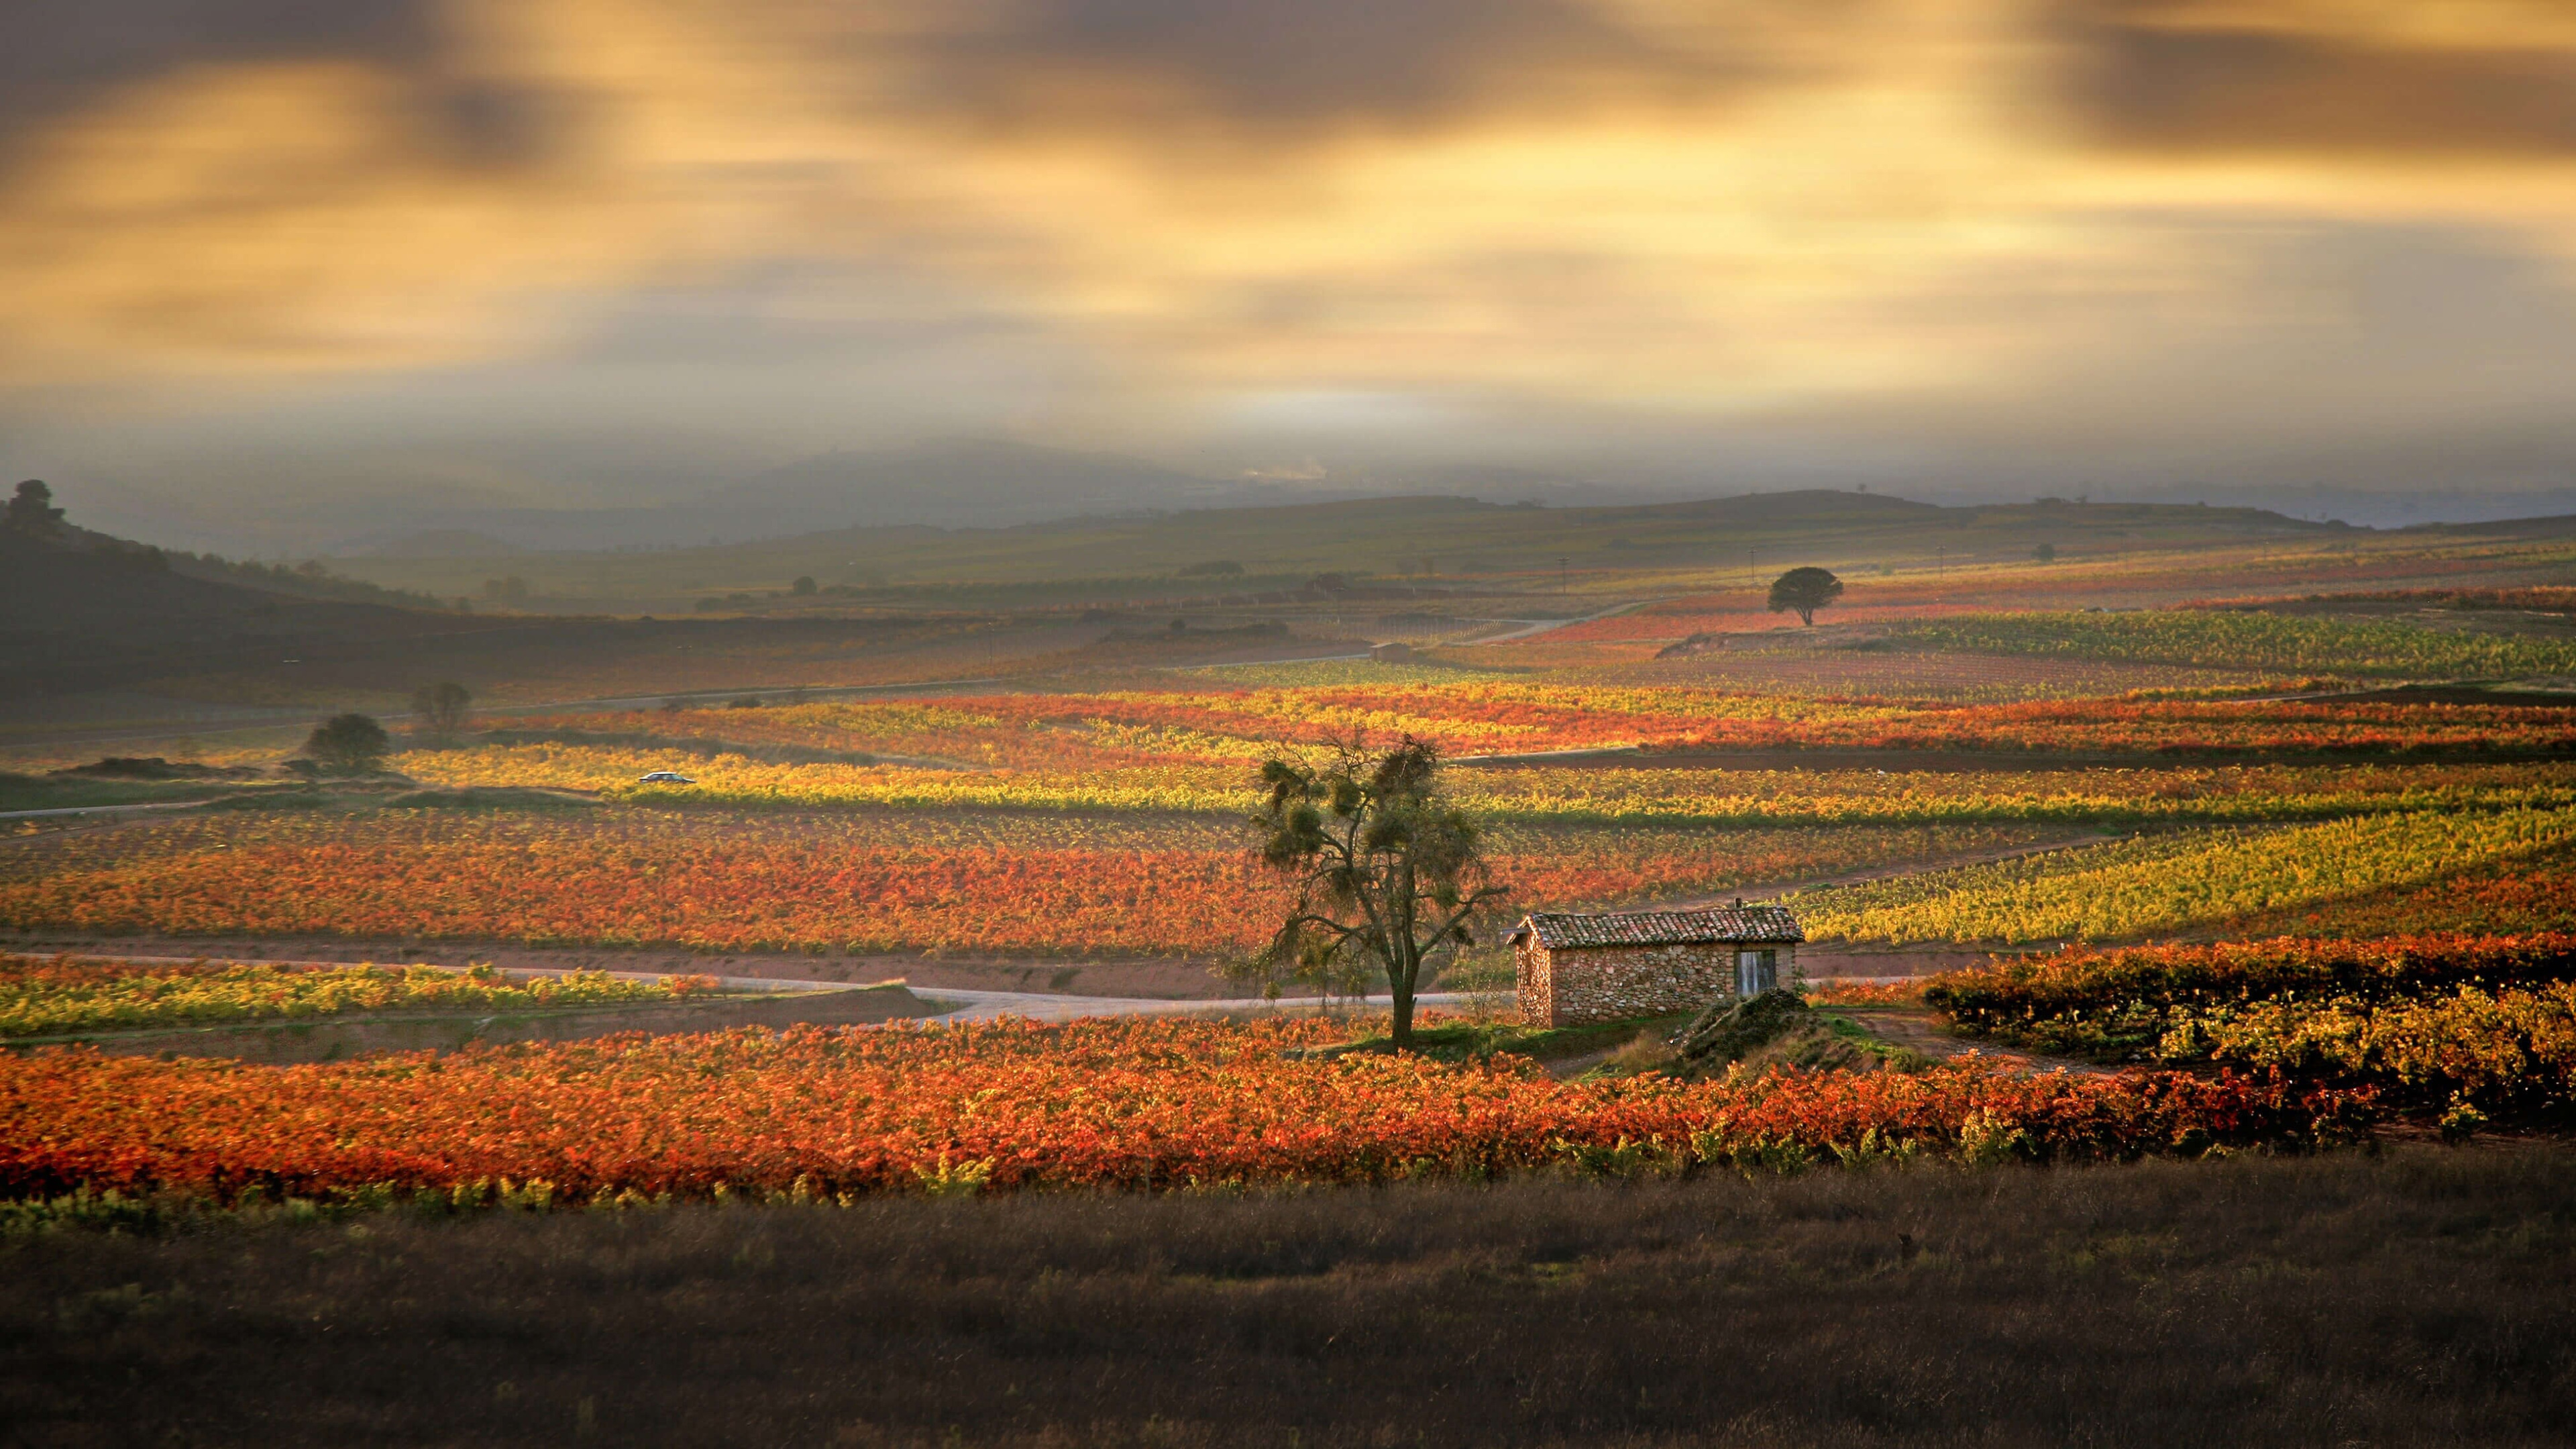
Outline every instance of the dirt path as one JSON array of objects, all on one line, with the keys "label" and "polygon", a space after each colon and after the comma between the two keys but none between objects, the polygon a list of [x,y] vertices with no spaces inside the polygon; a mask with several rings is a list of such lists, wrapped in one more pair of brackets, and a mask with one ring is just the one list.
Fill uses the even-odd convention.
[{"label": "dirt path", "polygon": [[0,811],[0,820],[34,819],[38,818],[116,814],[166,810],[190,809],[214,803],[210,798],[201,800],[145,802],[5,811]]},{"label": "dirt path", "polygon": [[2112,1069],[2079,1059],[2041,1054],[1967,1040],[1940,1030],[1932,1013],[1922,1008],[1853,1006],[1835,1006],[1822,1009],[1849,1018],[1880,1040],[1942,1062],[1974,1055],[2015,1069],[2037,1071],[2061,1070],[2087,1075],[2111,1075]]},{"label": "dirt path", "polygon": [[698,953],[682,948],[535,947],[507,943],[295,937],[94,936],[73,932],[0,936],[0,949],[21,954],[263,961],[490,964],[508,971],[554,972],[592,970],[646,975],[695,974],[779,984],[840,985],[902,980],[917,989],[1171,1001],[1197,1003],[1230,998],[1234,990],[1202,961],[1170,958],[1012,958],[889,953],[834,954]]},{"label": "dirt path", "polygon": [[[1041,1021],[1066,1021],[1085,1017],[1176,1014],[1209,1011],[1241,1013],[1311,1010],[1312,999],[1121,997],[936,987],[905,981],[904,1002],[918,1000],[931,1008],[924,1019],[939,1021],[989,1020],[1011,1015]],[[715,978],[722,992],[750,997],[823,999],[862,996],[867,989],[843,982],[720,975]],[[186,965],[202,957],[83,951],[84,958],[144,965]],[[622,980],[656,982],[671,974],[714,974],[683,969],[667,970],[608,969],[601,973]],[[285,966],[329,966],[350,964],[344,960],[253,957],[238,953],[211,959],[254,959]],[[558,976],[589,967],[511,965],[502,968],[506,973],[523,976]],[[1417,1004],[1433,1008],[1457,1005],[1470,999],[1459,993],[1417,994]],[[1337,997],[1334,1010],[1370,1010],[1383,1004],[1382,996],[1347,1002]],[[390,958],[450,971],[466,970],[462,964]],[[872,1019],[925,1013],[896,1009]]]},{"label": "dirt path", "polygon": [[1675,596],[1623,602],[1582,617],[1548,620],[1522,621],[1505,620],[1501,622],[1520,622],[1523,626],[1507,633],[1466,641],[1455,647],[1481,647],[1487,645],[1521,641],[1580,624],[1591,622],[1666,601]]}]

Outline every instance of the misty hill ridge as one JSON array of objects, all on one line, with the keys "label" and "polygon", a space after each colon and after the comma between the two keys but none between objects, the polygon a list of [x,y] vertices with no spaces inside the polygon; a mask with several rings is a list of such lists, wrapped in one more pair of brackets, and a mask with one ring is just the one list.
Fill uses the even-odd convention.
[{"label": "misty hill ridge", "polygon": [[0,530],[0,680],[59,688],[90,680],[128,677],[141,667],[179,672],[278,653],[309,640],[402,637],[456,628],[454,617],[380,604],[306,598],[181,572],[159,551],[82,529],[68,528],[48,539]]},{"label": "misty hill ridge", "polygon": [[1222,546],[1256,558],[1269,546],[1327,549],[1308,563],[1330,565],[1330,550],[1384,547],[1572,549],[1578,554],[1602,546],[1686,548],[1728,543],[1734,530],[1763,543],[1796,540],[1829,547],[1848,541],[1880,548],[1922,529],[2014,534],[2065,542],[2116,535],[2135,527],[2184,529],[2199,537],[2256,534],[2291,536],[2351,531],[2349,525],[2295,519],[2262,509],[2130,504],[2075,504],[2052,499],[2028,504],[1942,505],[1871,493],[1808,488],[1678,502],[1560,507],[1529,502],[1503,503],[1452,495],[1407,495],[1202,508],[1125,518],[1067,518],[967,528],[853,527],[707,549],[712,556],[940,543],[951,549],[1042,547],[1059,540],[1079,548],[1142,547],[1148,557],[1189,561],[1160,549]]},{"label": "misty hill ridge", "polygon": [[[2368,532],[2249,508],[2045,501],[2006,505],[1948,506],[1874,493],[1813,489],[1668,503],[1565,508],[1447,496],[1384,497],[1184,510],[974,528],[851,527],[767,540],[636,554],[573,552],[522,555],[507,566],[557,606],[658,613],[739,591],[781,591],[800,576],[863,589],[931,589],[914,603],[953,605],[955,588],[1007,590],[1011,600],[1067,602],[1060,587],[1085,580],[1083,597],[1129,597],[1107,581],[1176,580],[1185,566],[1227,560],[1270,588],[1323,572],[1447,580],[1593,569],[1723,570],[1730,579],[1805,562],[1837,568],[2031,561],[2044,546],[2066,560],[2271,539],[2339,538]],[[358,576],[447,596],[474,591],[493,566],[488,559],[347,560]],[[1201,579],[1196,592],[1230,592]]]},{"label": "misty hill ridge", "polygon": [[1130,459],[986,440],[956,440],[891,451],[829,453],[776,469],[707,494],[704,505],[746,517],[803,517],[809,530],[833,515],[845,526],[998,526],[1089,514],[1120,513],[1211,504],[1242,492],[1238,484],[1203,478]]}]

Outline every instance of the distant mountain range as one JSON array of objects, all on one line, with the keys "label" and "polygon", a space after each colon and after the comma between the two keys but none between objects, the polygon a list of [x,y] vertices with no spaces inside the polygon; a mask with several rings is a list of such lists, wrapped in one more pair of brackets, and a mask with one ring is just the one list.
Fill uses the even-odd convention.
[{"label": "distant mountain range", "polygon": [[[1674,478],[1615,482],[1512,466],[1425,466],[1375,474],[1303,469],[1304,476],[1208,476],[1131,458],[986,439],[954,439],[889,449],[829,452],[696,491],[665,480],[651,505],[608,507],[520,507],[503,500],[534,495],[534,486],[453,488],[349,459],[352,494],[337,498],[306,479],[299,493],[264,504],[226,503],[224,491],[83,481],[61,490],[81,516],[159,544],[259,557],[501,558],[513,553],[664,549],[755,542],[850,529],[1003,527],[1077,519],[1428,495],[1589,507],[1753,494],[1760,481]],[[2576,489],[2487,496],[2439,490],[2390,495],[2323,486],[2259,489],[2179,482],[2094,496],[2097,502],[2219,503],[2274,508],[2305,520],[2336,519],[2369,526],[2541,516],[2576,511]],[[1920,503],[2028,502],[2008,489],[1904,489]],[[722,466],[683,459],[681,478],[694,468]]]},{"label": "distant mountain range", "polygon": [[706,503],[730,515],[790,519],[810,528],[905,525],[1004,526],[1066,517],[1245,502],[1252,492],[1240,485],[1190,475],[1135,460],[994,441],[954,441],[891,451],[830,453],[767,472],[711,493]]},{"label": "distant mountain range", "polygon": [[582,510],[459,508],[348,539],[334,552],[383,556],[467,556],[533,550],[663,547],[730,543],[857,527],[998,527],[1068,518],[1373,497],[1385,490],[1208,478],[1128,458],[988,440],[950,440],[898,449],[826,453],[711,490],[694,501],[665,507]]}]

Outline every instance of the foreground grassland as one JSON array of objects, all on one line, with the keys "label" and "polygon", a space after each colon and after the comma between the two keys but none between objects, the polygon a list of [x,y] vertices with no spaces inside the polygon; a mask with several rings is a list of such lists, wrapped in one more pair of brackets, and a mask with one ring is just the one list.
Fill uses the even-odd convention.
[{"label": "foreground grassland", "polygon": [[2576,1415],[2576,1160],[2563,1150],[2421,1149],[2075,1169],[1915,1170],[1600,1186],[1554,1182],[1159,1197],[1077,1194],[792,1208],[226,1221],[161,1236],[58,1231],[0,1246],[0,1414],[21,1443],[532,1444],[1160,1445],[1867,1446],[2524,1445],[2561,1444]]}]

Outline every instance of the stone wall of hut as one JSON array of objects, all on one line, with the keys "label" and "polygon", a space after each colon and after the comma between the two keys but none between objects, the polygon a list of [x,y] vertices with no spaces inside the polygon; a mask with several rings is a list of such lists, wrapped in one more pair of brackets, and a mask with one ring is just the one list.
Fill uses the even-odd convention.
[{"label": "stone wall of hut", "polygon": [[1724,943],[1548,948],[1526,939],[1516,947],[1517,1004],[1525,1026],[1562,1026],[1699,1010],[1721,997],[1736,994],[1739,950],[1775,950],[1778,981],[1789,981],[1795,947],[1787,943]]}]

